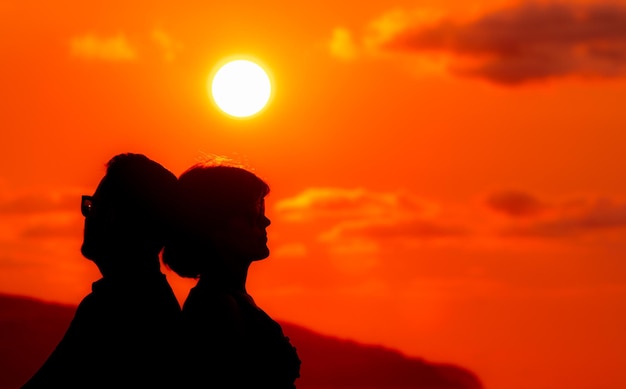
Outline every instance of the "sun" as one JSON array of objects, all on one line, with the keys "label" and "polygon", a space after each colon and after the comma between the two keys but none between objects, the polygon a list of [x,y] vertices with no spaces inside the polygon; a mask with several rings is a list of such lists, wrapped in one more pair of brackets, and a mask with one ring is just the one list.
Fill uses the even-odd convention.
[{"label": "sun", "polygon": [[270,79],[266,71],[258,64],[249,60],[239,59],[228,62],[219,68],[219,70],[209,79],[209,91],[215,103],[223,112],[234,117],[243,118],[251,116],[261,111],[267,104],[270,98],[271,92],[271,84]]}]

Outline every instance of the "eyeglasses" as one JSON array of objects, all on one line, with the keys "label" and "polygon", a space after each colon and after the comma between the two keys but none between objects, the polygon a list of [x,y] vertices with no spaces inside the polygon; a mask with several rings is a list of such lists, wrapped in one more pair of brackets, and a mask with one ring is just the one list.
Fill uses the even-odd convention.
[{"label": "eyeglasses", "polygon": [[90,215],[93,209],[93,197],[88,195],[82,195],[81,202],[81,212],[84,217],[86,217]]}]

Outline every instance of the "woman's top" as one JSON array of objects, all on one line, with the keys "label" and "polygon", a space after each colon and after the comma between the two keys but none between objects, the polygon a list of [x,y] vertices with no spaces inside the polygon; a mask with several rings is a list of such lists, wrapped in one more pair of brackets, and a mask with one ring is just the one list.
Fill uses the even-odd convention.
[{"label": "woman's top", "polygon": [[183,306],[183,335],[187,338],[188,354],[187,368],[184,375],[189,385],[194,388],[211,387],[232,388],[291,389],[295,388],[295,381],[299,377],[300,361],[295,348],[284,334],[280,325],[254,303],[253,299],[246,293],[232,291],[218,285],[199,282],[190,292]]}]

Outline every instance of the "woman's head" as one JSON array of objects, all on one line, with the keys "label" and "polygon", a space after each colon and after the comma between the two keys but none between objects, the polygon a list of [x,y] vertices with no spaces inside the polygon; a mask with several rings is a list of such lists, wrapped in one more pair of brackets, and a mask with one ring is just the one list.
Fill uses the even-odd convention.
[{"label": "woman's head", "polygon": [[270,192],[269,186],[255,174],[243,168],[229,165],[199,164],[190,168],[179,177],[179,219],[176,233],[165,247],[163,258],[165,264],[183,277],[197,277],[206,271],[210,271],[217,260],[230,260],[253,261],[265,258],[269,255],[265,228],[271,223],[264,215],[264,199]]}]

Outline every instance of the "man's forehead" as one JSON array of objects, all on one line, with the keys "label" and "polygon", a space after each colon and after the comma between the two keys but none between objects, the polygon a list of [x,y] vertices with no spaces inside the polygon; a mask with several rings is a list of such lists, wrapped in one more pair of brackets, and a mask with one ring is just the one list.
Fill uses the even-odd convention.
[{"label": "man's forehead", "polygon": [[110,180],[107,179],[107,176],[104,176],[100,181],[95,190],[93,194],[94,199],[95,198],[101,198],[103,195],[106,196],[106,191],[110,190],[109,185],[110,187]]}]

